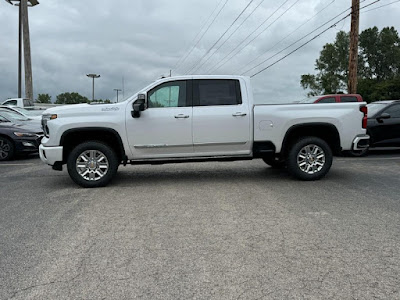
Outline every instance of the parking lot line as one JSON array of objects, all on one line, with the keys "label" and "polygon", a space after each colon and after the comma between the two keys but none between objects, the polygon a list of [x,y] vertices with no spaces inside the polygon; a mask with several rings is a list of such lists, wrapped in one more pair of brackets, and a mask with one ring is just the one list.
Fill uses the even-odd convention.
[{"label": "parking lot line", "polygon": [[342,159],[337,159],[337,161],[350,161],[348,160],[357,161],[364,161],[381,160],[400,160],[400,157],[388,157],[384,158],[380,157],[371,157],[369,158],[360,159],[354,158],[350,158],[346,159],[340,158]]},{"label": "parking lot line", "polygon": [[26,166],[35,165],[32,163],[27,163],[23,164],[0,164],[0,166]]}]

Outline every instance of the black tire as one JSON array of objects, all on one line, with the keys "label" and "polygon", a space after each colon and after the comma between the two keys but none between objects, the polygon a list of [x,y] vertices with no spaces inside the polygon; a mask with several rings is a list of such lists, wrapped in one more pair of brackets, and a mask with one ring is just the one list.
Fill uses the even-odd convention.
[{"label": "black tire", "polygon": [[[98,141],[89,141],[78,145],[72,150],[67,159],[67,166],[68,172],[72,180],[79,185],[86,188],[93,188],[106,186],[113,178],[117,172],[119,165],[119,160],[114,150],[110,146]],[[92,158],[91,153],[95,154],[93,157],[94,163],[78,170],[79,163],[84,165],[85,163],[81,158],[83,157],[81,156],[88,157],[83,154],[90,152],[90,160]],[[103,172],[102,168],[99,167],[100,161],[96,160],[96,156],[98,153],[101,158],[103,164],[107,164],[106,170],[103,175],[98,174],[95,172]],[[94,168],[90,170],[90,166]],[[84,174],[87,170],[88,174]],[[102,155],[106,158],[104,159],[101,155]],[[91,179],[84,176],[91,177]],[[90,161],[86,163],[87,165]]]},{"label": "black tire", "polygon": [[[331,167],[333,158],[332,151],[328,144],[323,140],[317,137],[303,137],[292,144],[287,156],[287,167],[290,174],[295,178],[306,181],[318,180],[322,178],[327,174]],[[311,147],[310,153],[313,156],[309,158],[303,153],[308,153],[306,149],[307,146]],[[314,149],[318,150],[314,158]],[[303,155],[306,158],[302,158]]]},{"label": "black tire", "polygon": [[0,136],[0,161],[4,161],[9,160],[13,158],[15,154],[15,150],[14,143],[6,137]]},{"label": "black tire", "polygon": [[280,169],[285,167],[286,166],[286,162],[282,160],[277,159],[273,157],[268,157],[270,158],[262,158],[263,161],[271,167],[276,169]]}]

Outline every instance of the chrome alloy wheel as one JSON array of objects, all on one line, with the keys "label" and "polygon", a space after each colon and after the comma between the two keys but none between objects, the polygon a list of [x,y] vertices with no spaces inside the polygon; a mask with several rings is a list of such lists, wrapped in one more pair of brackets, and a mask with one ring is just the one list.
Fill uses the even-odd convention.
[{"label": "chrome alloy wheel", "polygon": [[311,145],[307,145],[300,150],[297,156],[297,163],[300,170],[306,173],[311,175],[321,171],[325,164],[325,153],[322,148],[314,144],[309,144]]},{"label": "chrome alloy wheel", "polygon": [[10,145],[3,140],[0,140],[0,159],[6,159],[9,155],[9,153],[11,149]]},{"label": "chrome alloy wheel", "polygon": [[86,150],[77,157],[76,164],[76,169],[79,175],[83,177],[85,180],[92,181],[97,181],[104,177],[107,173],[109,169],[109,163],[106,156],[100,151],[96,150]]}]

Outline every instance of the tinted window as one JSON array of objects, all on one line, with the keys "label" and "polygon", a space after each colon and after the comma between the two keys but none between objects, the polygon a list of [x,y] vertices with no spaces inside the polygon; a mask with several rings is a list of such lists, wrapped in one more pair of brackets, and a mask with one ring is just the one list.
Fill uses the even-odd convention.
[{"label": "tinted window", "polygon": [[9,105],[16,106],[17,104],[17,100],[11,100],[6,102],[2,105]]},{"label": "tinted window", "polygon": [[241,95],[240,90],[240,85],[238,80],[195,80],[193,88],[194,88],[194,105],[203,106],[228,105],[237,105],[242,103]]},{"label": "tinted window", "polygon": [[173,107],[183,107],[187,106],[187,92],[186,81],[176,81],[164,83],[156,87],[149,91],[148,96],[148,108]]},{"label": "tinted window", "polygon": [[24,99],[23,101],[24,107],[29,107],[34,106],[33,101],[28,99]]},{"label": "tinted window", "polygon": [[341,96],[340,99],[341,102],[358,102],[358,98],[354,96]]},{"label": "tinted window", "polygon": [[391,117],[394,118],[400,118],[400,105],[398,104],[396,105],[394,105],[385,110],[384,112],[390,114]]},{"label": "tinted window", "polygon": [[336,101],[335,97],[327,97],[329,98],[324,98],[317,102],[318,103],[335,103]]}]

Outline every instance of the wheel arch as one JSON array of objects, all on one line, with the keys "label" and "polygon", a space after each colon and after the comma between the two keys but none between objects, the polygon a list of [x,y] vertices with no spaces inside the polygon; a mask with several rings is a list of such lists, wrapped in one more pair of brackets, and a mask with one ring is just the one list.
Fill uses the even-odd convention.
[{"label": "wheel arch", "polygon": [[118,156],[119,160],[126,162],[127,158],[122,140],[118,132],[112,128],[98,127],[85,127],[81,128],[75,128],[67,130],[62,134],[60,141],[60,146],[63,146],[63,162],[66,163],[68,156],[74,147],[83,142],[91,140],[99,141],[104,143],[111,147],[115,151]]},{"label": "wheel arch", "polygon": [[339,132],[335,125],[328,123],[319,122],[317,123],[313,123],[297,124],[290,127],[286,133],[283,141],[282,146],[281,154],[286,155],[290,145],[301,137],[312,136],[320,138],[324,140],[331,148],[333,153],[336,154],[340,153],[342,149],[341,145]]}]

